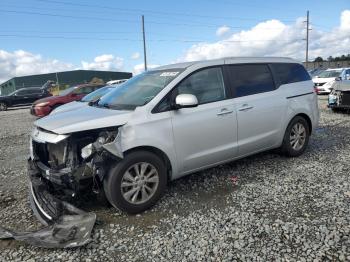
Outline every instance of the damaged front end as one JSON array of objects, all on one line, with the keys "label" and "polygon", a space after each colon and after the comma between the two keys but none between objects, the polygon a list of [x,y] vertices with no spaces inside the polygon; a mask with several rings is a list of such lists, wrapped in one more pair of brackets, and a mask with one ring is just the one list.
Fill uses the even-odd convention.
[{"label": "damaged front end", "polygon": [[[117,127],[78,132],[68,135],[59,135],[37,127],[33,131],[31,137],[31,158],[29,159],[28,172],[32,187],[33,196],[39,199],[45,199],[45,196],[41,196],[44,188],[47,193],[61,200],[70,202],[80,198],[92,192],[96,193],[100,193],[101,184],[110,164],[114,161],[119,159],[104,147],[118,144],[117,143],[118,128]],[[57,217],[57,212],[53,212],[54,208],[46,207],[46,203],[51,201],[42,201],[41,208],[44,212],[44,219],[49,220]]]},{"label": "damaged front end", "polygon": [[345,109],[349,110],[350,108],[350,81],[345,80],[343,81],[339,81],[338,85],[333,89],[328,98],[328,107],[334,109]]},{"label": "damaged front end", "polygon": [[123,156],[120,150],[119,144],[118,128],[114,127],[77,132],[67,135],[56,134],[36,126],[31,134],[30,145],[30,157],[28,161],[29,191],[29,198],[31,206],[35,215],[46,227],[38,231],[17,233],[0,227],[0,239],[12,238],[26,242],[35,246],[50,248],[74,247],[84,245],[90,241],[90,237],[96,218],[95,213],[87,213],[77,208],[71,204],[87,197],[91,192],[100,193],[103,179],[111,163],[120,160]]}]

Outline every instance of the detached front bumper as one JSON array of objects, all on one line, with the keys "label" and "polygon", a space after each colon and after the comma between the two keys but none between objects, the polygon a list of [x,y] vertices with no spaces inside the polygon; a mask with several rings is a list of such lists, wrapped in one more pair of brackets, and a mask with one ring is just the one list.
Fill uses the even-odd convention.
[{"label": "detached front bumper", "polygon": [[30,159],[28,161],[29,192],[30,203],[34,213],[39,220],[44,224],[49,224],[58,218],[61,212],[60,199],[59,201],[58,197],[63,200],[66,198],[61,194],[59,194],[59,191],[55,190],[55,186],[50,181],[43,177],[42,173],[43,171],[38,168],[35,162]]}]

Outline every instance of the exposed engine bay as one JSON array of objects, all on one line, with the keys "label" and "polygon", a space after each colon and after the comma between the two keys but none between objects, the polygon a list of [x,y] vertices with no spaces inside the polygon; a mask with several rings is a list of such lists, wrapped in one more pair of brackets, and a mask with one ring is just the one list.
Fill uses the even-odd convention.
[{"label": "exposed engine bay", "polygon": [[111,162],[119,159],[123,156],[118,149],[118,128],[114,127],[78,132],[67,135],[59,135],[36,126],[31,137],[30,146],[31,156],[28,160],[28,171],[30,192],[29,197],[30,203],[34,213],[41,223],[47,226],[35,232],[16,232],[0,227],[0,239],[15,239],[35,246],[49,248],[62,248],[82,246],[91,241],[90,236],[96,220],[96,214],[84,212],[70,203],[76,199],[83,199],[83,196],[92,192],[96,194],[101,193],[101,184]]},{"label": "exposed engine bay", "polygon": [[[107,129],[83,131],[72,134],[56,143],[52,143],[48,142],[44,143],[34,137],[31,142],[31,161],[41,174],[46,182],[51,193],[63,197],[62,200],[69,200],[69,197],[73,198],[83,191],[87,190],[98,193],[100,184],[108,168],[109,163],[113,160],[116,161],[118,158],[110,152],[104,146],[114,142],[117,137],[117,128],[111,128]],[[38,130],[41,132],[50,132],[45,130]]]},{"label": "exposed engine bay", "polygon": [[350,109],[350,81],[348,80],[343,80],[341,81],[337,81],[337,84],[330,94],[328,98],[328,106],[329,108],[338,109]]}]

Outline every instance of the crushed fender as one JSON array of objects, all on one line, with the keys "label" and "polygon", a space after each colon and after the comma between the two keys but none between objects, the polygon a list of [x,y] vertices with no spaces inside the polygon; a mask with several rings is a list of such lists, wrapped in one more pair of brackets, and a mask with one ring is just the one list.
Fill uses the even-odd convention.
[{"label": "crushed fender", "polygon": [[51,224],[46,227],[34,232],[16,232],[0,227],[0,239],[15,239],[37,247],[52,248],[69,248],[83,246],[91,241],[91,233],[96,220],[96,214],[92,213],[88,213],[81,210],[66,202],[62,201],[62,210],[61,215]]}]

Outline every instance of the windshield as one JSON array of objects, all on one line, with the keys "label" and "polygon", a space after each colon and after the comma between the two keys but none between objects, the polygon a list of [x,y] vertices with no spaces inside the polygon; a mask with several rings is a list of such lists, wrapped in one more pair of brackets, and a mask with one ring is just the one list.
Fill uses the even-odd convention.
[{"label": "windshield", "polygon": [[59,95],[63,96],[68,94],[72,92],[76,87],[72,87],[68,88],[59,92]]},{"label": "windshield", "polygon": [[98,106],[121,110],[134,110],[136,107],[145,105],[149,102],[180,73],[181,69],[171,69],[173,70],[149,71],[141,74],[132,78],[123,84],[119,87],[112,91],[106,96],[102,97],[98,104]]},{"label": "windshield", "polygon": [[106,94],[114,89],[116,87],[111,85],[112,86],[106,86],[99,89],[85,96],[81,99],[81,102],[90,102],[98,100],[100,98]]},{"label": "windshield", "polygon": [[319,78],[326,78],[339,77],[342,71],[343,70],[333,70],[331,71],[323,71],[323,72],[319,74]]}]

